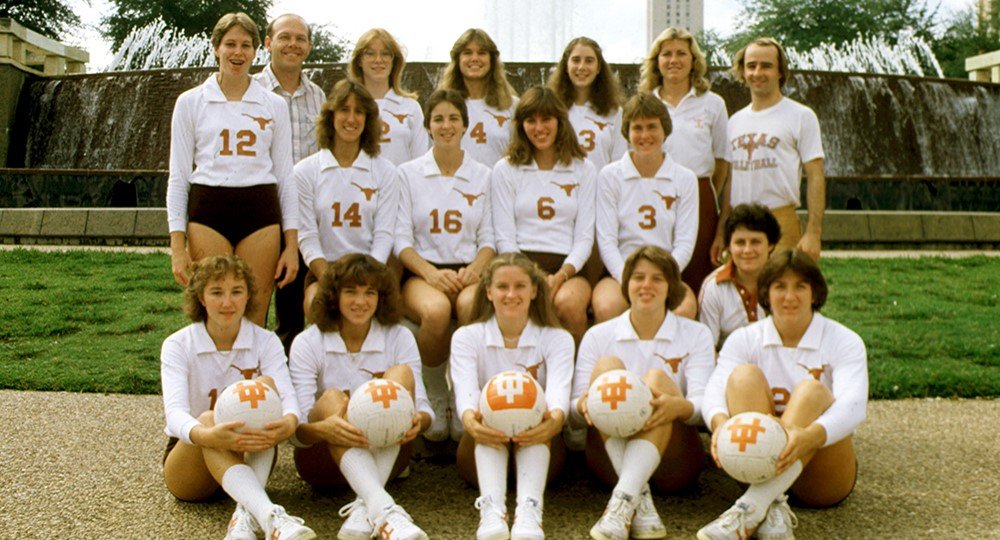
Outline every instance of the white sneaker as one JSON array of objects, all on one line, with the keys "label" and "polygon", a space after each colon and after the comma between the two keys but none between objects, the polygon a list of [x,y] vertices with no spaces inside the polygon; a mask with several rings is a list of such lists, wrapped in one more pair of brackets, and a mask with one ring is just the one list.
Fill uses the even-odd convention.
[{"label": "white sneaker", "polygon": [[249,512],[241,505],[238,503],[229,523],[225,540],[256,540],[263,537],[263,531],[257,522]]},{"label": "white sneaker", "polygon": [[749,538],[758,524],[752,517],[754,513],[754,507],[750,504],[739,500],[735,505],[726,511],[721,516],[698,531],[696,536],[700,540],[741,540]]},{"label": "white sneaker", "polygon": [[377,537],[383,540],[428,540],[427,534],[413,523],[412,519],[406,511],[398,505],[393,504],[383,509],[376,521],[374,529]]},{"label": "white sneaker", "polygon": [[449,408],[448,404],[449,400],[447,395],[441,396],[436,396],[429,393],[428,397],[431,407],[434,413],[434,417],[429,428],[423,434],[424,438],[431,441],[438,442],[445,440],[449,434],[449,427],[448,416]]},{"label": "white sneaker", "polygon": [[338,515],[346,518],[339,531],[337,536],[338,540],[369,540],[373,534],[373,525],[368,519],[366,506],[363,500],[359,498],[340,508]]},{"label": "white sneaker", "polygon": [[480,510],[480,521],[476,535],[477,540],[506,540],[511,537],[508,527],[506,509],[493,501],[491,497],[484,495],[476,499],[475,504],[475,508]]},{"label": "white sneaker", "polygon": [[288,515],[283,507],[275,504],[268,519],[270,532],[268,536],[268,540],[311,540],[316,538],[316,534],[309,528],[304,525],[304,521],[300,518]]},{"label": "white sneaker", "polygon": [[647,484],[640,493],[638,504],[636,511],[631,523],[631,538],[638,539],[658,539],[666,537],[666,528],[658,514],[651,496],[650,489]]},{"label": "white sneaker", "polygon": [[543,540],[545,537],[542,526],[542,509],[540,501],[534,498],[525,498],[523,503],[517,505],[513,524],[510,530],[510,536],[511,540]]},{"label": "white sneaker", "polygon": [[793,530],[798,524],[797,518],[791,510],[787,502],[787,496],[782,495],[769,506],[765,519],[760,525],[756,533],[757,540],[794,540],[794,535]]},{"label": "white sneaker", "polygon": [[616,490],[613,494],[601,518],[590,530],[591,537],[596,540],[628,540],[631,524],[638,502],[637,498]]}]

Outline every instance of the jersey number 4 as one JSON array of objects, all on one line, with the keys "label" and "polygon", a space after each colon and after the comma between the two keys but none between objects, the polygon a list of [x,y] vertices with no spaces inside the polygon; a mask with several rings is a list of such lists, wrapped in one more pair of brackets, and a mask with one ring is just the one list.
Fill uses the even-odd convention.
[{"label": "jersey number 4", "polygon": [[483,122],[479,122],[472,129],[469,134],[471,138],[475,140],[477,144],[485,144],[487,141],[487,135],[485,131]]},{"label": "jersey number 4", "polygon": [[361,227],[362,220],[359,208],[359,203],[356,202],[350,205],[345,212],[341,215],[341,202],[335,202],[332,206],[334,217],[332,223],[332,227],[344,227],[346,222],[347,226],[353,228]]},{"label": "jersey number 4", "polygon": [[[241,130],[236,133],[236,156],[242,156],[253,157],[257,155],[252,148],[256,141],[256,134],[250,130]],[[231,139],[230,130],[225,129],[220,132],[222,140],[222,148],[218,154],[222,156],[232,156]]]}]

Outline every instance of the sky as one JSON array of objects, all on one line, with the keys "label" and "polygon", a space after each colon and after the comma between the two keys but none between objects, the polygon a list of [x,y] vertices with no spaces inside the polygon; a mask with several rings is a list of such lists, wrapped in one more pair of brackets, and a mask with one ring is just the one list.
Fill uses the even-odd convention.
[{"label": "sky", "polygon": [[[269,13],[271,17],[287,12],[298,13],[312,23],[329,24],[328,29],[352,44],[367,29],[378,26],[388,29],[406,49],[408,61],[444,61],[454,40],[468,27],[487,27],[486,6],[491,3],[517,1],[512,0],[371,0],[360,2],[318,2],[307,0],[275,0]],[[574,35],[587,35],[600,43],[609,62],[635,63],[646,53],[645,22],[645,0],[527,0],[532,2],[569,1],[575,6],[571,27]],[[99,30],[100,19],[113,10],[108,0],[68,0],[83,21],[83,25],[67,42],[85,49],[92,55],[88,71],[98,71],[109,62],[111,55],[109,44],[102,39]],[[723,36],[730,35],[738,24],[737,15],[741,4],[736,0],[705,0],[705,27]],[[964,9],[972,4],[973,0],[941,0],[941,12],[945,14]],[[495,35],[503,60],[516,61],[529,59],[505,54],[505,42]],[[601,6],[600,13],[592,15],[588,12],[595,6]]]}]

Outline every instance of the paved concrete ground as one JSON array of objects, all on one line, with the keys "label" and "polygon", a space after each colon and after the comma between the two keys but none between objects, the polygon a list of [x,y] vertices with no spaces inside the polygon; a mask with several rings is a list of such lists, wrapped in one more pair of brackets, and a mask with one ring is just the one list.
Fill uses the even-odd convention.
[{"label": "paved concrete ground", "polygon": [[[0,538],[170,538],[185,539],[222,538],[234,504],[230,501],[197,505],[176,502],[163,488],[160,465],[164,443],[161,397],[0,391]],[[868,421],[856,434],[861,473],[855,493],[839,507],[821,511],[797,509],[799,539],[824,538],[1000,538],[1000,519],[995,512],[1000,495],[1000,431],[992,425],[1000,416],[999,400],[935,400],[872,401]],[[472,505],[477,493],[463,484],[450,464],[417,462],[410,478],[393,482],[389,489],[434,539],[473,538],[478,516]],[[588,481],[580,461],[547,491],[545,525],[550,539],[584,538],[606,503],[607,492]],[[667,522],[671,538],[691,538],[699,527],[726,509],[740,493],[736,485],[716,469],[703,474],[697,489],[687,495],[655,498],[657,506]],[[324,538],[334,538],[341,521],[335,511],[350,500],[347,493],[315,494],[297,478],[289,448],[283,447],[268,489],[274,500],[303,518]]]}]

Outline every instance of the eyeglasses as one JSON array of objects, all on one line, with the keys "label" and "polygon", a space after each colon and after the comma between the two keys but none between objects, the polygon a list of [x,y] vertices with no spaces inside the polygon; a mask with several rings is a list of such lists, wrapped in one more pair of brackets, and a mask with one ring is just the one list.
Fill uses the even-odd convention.
[{"label": "eyeglasses", "polygon": [[394,54],[388,50],[378,51],[378,52],[368,49],[363,52],[363,57],[367,60],[374,60],[377,58],[388,61],[390,61],[394,58]]}]

